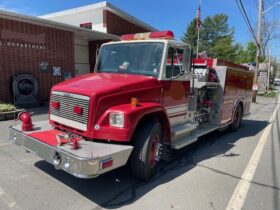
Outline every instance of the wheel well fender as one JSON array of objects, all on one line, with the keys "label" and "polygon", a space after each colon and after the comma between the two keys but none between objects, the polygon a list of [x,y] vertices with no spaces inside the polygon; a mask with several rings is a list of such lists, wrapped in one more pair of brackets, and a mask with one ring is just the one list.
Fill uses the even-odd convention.
[{"label": "wheel well fender", "polygon": [[[98,119],[96,124],[101,127],[95,133],[103,133],[98,138],[108,139],[129,142],[127,141],[131,141],[136,130],[142,124],[149,120],[153,120],[157,121],[162,124],[163,137],[165,141],[170,142],[171,138],[171,130],[169,121],[165,110],[159,103],[151,102],[144,102],[139,104],[139,105],[135,107],[130,104],[124,104],[115,106],[110,108]],[[110,126],[110,113],[122,113],[124,116],[124,126],[122,129]],[[120,134],[117,139],[118,134],[113,135],[114,131]]]},{"label": "wheel well fender", "polygon": [[148,122],[152,120],[153,120],[160,123],[162,126],[162,134],[163,142],[169,144],[170,144],[171,140],[171,129],[169,120],[167,114],[163,111],[157,111],[159,112],[155,112],[144,115],[138,122],[137,125],[134,130],[134,133]]},{"label": "wheel well fender", "polygon": [[236,110],[239,105],[241,106],[242,112],[242,117],[244,114],[244,108],[243,101],[242,100],[238,100],[236,103],[236,105],[234,107],[232,114],[232,121],[233,121],[235,113]]},{"label": "wheel well fender", "polygon": [[235,104],[237,104],[235,108],[236,110],[239,105],[240,105],[242,110],[242,116],[243,114],[244,109],[243,105],[244,107],[243,102],[244,101],[240,100]]}]

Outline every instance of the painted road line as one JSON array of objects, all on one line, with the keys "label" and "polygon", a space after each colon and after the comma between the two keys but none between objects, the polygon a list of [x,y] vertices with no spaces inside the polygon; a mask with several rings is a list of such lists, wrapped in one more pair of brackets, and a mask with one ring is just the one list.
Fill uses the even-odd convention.
[{"label": "painted road line", "polygon": [[255,173],[257,167],[267,140],[270,134],[273,124],[272,122],[276,119],[278,108],[279,110],[280,96],[276,107],[274,111],[269,120],[269,124],[265,129],[263,132],[258,144],[257,145],[253,153],[247,166],[244,171],[238,184],[228,204],[226,209],[229,210],[238,210],[242,209],[244,203],[249,189]]}]

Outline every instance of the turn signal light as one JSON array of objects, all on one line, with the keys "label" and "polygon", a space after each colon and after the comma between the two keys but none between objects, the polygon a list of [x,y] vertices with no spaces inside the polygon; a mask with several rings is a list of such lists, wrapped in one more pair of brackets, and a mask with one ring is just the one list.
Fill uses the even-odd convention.
[{"label": "turn signal light", "polygon": [[137,106],[139,105],[139,101],[138,98],[133,97],[132,99],[131,97],[131,105],[136,107]]},{"label": "turn signal light", "polygon": [[56,101],[53,101],[52,103],[52,107],[55,109],[59,109],[60,105],[60,103]]},{"label": "turn signal light", "polygon": [[75,114],[82,115],[83,111],[83,108],[79,106],[74,106],[73,111]]}]

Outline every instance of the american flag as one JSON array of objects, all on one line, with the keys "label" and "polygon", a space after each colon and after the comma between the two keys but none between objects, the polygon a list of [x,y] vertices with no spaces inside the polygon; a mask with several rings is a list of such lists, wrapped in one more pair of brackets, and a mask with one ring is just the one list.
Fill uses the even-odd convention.
[{"label": "american flag", "polygon": [[201,13],[201,7],[200,4],[197,10],[196,18],[196,22],[197,30],[199,30],[201,23],[201,18],[200,20],[201,16],[200,17]]}]

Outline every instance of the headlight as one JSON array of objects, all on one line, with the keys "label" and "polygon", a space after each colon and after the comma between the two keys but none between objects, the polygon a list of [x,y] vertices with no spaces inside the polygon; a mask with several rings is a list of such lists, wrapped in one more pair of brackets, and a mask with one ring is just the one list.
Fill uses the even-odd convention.
[{"label": "headlight", "polygon": [[110,126],[120,127],[124,127],[124,114],[122,113],[110,113]]}]

